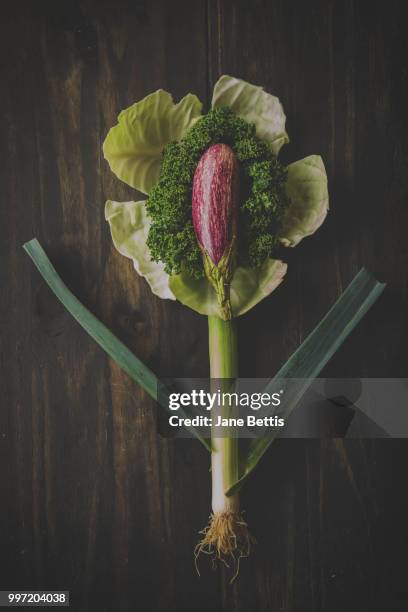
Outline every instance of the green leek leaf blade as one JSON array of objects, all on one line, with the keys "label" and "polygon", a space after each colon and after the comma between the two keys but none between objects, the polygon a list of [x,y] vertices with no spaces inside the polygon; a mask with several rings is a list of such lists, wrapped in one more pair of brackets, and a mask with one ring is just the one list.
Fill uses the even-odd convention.
[{"label": "green leek leaf blade", "polygon": [[[283,379],[297,379],[290,382],[285,389],[285,400],[279,416],[287,418],[312,382],[319,374],[327,363],[381,294],[385,287],[384,283],[380,283],[363,267],[315,329],[309,335],[266,386],[265,392],[272,393],[278,390]],[[270,445],[279,433],[278,428],[272,428],[270,434],[252,441],[243,465],[243,471],[240,477],[225,494],[232,495],[238,491],[256,466]]]},{"label": "green leek leaf blade", "polygon": [[[52,265],[37,239],[32,239],[23,246],[48,285],[69,312],[85,330],[118,365],[156,401],[165,399],[165,395],[158,393],[159,380],[155,374],[139,359],[102,323],[76,298],[63,282]],[[207,449],[211,452],[211,446],[195,429],[189,428]],[[162,401],[161,406],[168,408],[168,403]]]}]

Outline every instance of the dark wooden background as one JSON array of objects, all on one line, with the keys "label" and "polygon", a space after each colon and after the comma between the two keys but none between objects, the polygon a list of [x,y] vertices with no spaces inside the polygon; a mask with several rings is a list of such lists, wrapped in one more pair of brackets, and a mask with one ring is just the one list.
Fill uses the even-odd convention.
[{"label": "dark wooden background", "polygon": [[408,608],[408,510],[407,491],[408,445],[406,441],[277,441],[243,493],[243,504],[258,543],[251,558],[242,563],[240,577],[231,587],[224,570],[212,571],[203,562],[201,579],[195,573],[192,554],[199,529],[205,525],[211,504],[207,454],[195,441],[169,441],[156,434],[156,412],[152,401],[113,364],[66,313],[47,288],[20,245],[37,235],[62,276],[80,299],[161,376],[205,376],[207,372],[206,320],[178,304],[158,300],[113,247],[103,213],[105,199],[134,199],[134,193],[111,174],[101,154],[101,143],[120,110],[161,86],[179,98],[191,90],[208,104],[214,82],[224,72],[261,84],[281,98],[287,113],[291,143],[281,154],[286,162],[317,152],[325,159],[330,181],[331,213],[322,230],[283,257],[290,263],[286,281],[273,296],[239,321],[241,373],[247,376],[271,376],[318,321],[363,264],[389,285],[385,294],[324,371],[327,376],[407,376],[408,286],[407,29],[403,1],[268,1],[192,0],[16,1],[1,4],[1,127],[0,184],[1,318],[0,461],[1,493],[1,588],[70,589],[73,611],[163,611],[402,612]]}]

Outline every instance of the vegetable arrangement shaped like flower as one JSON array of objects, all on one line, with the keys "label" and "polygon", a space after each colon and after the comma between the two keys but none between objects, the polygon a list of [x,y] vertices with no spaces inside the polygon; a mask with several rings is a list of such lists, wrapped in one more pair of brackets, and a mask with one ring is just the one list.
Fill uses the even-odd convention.
[{"label": "vegetable arrangement shaped like flower", "polygon": [[[285,128],[286,117],[278,99],[261,88],[224,74],[214,86],[211,110],[205,115],[201,115],[202,105],[195,95],[189,94],[175,105],[169,92],[158,90],[120,113],[117,124],[108,133],[103,148],[105,157],[117,177],[147,196],[145,200],[133,202],[107,202],[105,213],[117,251],[132,259],[136,271],[146,279],[154,293],[161,298],[177,300],[201,314],[208,315],[209,326],[210,372],[213,379],[235,378],[237,374],[237,342],[234,318],[246,312],[271,293],[281,282],[287,270],[287,265],[275,257],[279,245],[294,247],[305,237],[314,233],[324,220],[328,209],[327,177],[321,156],[312,155],[284,167],[277,158],[280,148],[289,141]],[[238,476],[237,438],[220,438],[214,435],[212,442],[212,515],[197,551],[213,553],[224,561],[246,555],[249,549],[250,537],[239,510],[237,495],[224,495]]]}]

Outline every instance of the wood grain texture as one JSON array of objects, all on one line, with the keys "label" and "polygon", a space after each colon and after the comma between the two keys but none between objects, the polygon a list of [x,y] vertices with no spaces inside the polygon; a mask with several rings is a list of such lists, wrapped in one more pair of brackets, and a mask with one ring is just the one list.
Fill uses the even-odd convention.
[{"label": "wood grain texture", "polygon": [[286,163],[312,153],[321,153],[328,168],[332,209],[323,229],[292,252],[283,253],[290,266],[285,283],[273,296],[239,321],[241,372],[247,376],[268,376],[280,366],[364,264],[389,285],[385,294],[324,371],[327,376],[407,376],[408,249],[407,50],[404,2],[312,2],[204,0],[149,0],[16,1],[0,8],[2,92],[0,247],[1,263],[1,383],[0,438],[1,588],[71,589],[72,610],[160,612],[191,610],[313,612],[406,611],[408,600],[406,552],[408,546],[406,475],[408,447],[404,441],[277,441],[243,492],[243,503],[258,543],[251,559],[242,563],[240,578],[230,587],[227,573],[203,567],[198,579],[191,557],[198,531],[206,522],[210,506],[210,480],[206,453],[196,441],[171,441],[158,436],[155,406],[95,345],[58,304],[20,248],[23,242],[37,235],[68,285],[125,343],[162,376],[205,376],[208,370],[206,320],[176,303],[158,301],[124,259],[114,251],[102,212],[105,199],[134,199],[134,192],[112,176],[101,154],[101,143],[120,109],[161,86],[178,98],[191,90],[208,104],[214,82],[224,72],[261,84],[280,97],[286,109],[291,144],[281,152]]}]

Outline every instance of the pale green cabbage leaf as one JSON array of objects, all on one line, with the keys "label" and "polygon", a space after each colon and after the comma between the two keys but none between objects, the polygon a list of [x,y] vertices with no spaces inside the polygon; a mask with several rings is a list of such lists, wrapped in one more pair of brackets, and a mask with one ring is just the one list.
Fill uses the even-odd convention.
[{"label": "pale green cabbage leaf", "polygon": [[278,98],[264,91],[262,87],[253,85],[242,80],[224,74],[216,83],[213,91],[212,108],[223,107],[230,107],[236,115],[255,125],[257,136],[269,143],[276,156],[282,146],[290,141],[285,129],[286,117],[282,106]]},{"label": "pale green cabbage leaf", "polygon": [[162,299],[176,299],[169,286],[169,276],[164,270],[164,264],[155,262],[151,260],[149,248],[146,243],[151,221],[147,215],[145,201],[135,201],[123,202],[107,201],[105,207],[105,217],[109,224],[114,245],[121,254],[131,259],[137,273],[146,279],[153,293]]},{"label": "pale green cabbage leaf", "polygon": [[[280,260],[267,259],[263,265],[258,268],[237,267],[231,282],[230,292],[232,312],[234,317],[240,316],[248,311],[259,302],[270,294],[282,281],[288,266]],[[170,277],[170,288],[175,296],[180,302],[203,315],[216,315],[222,318],[222,313],[218,303],[216,294],[211,284],[204,278],[197,280],[184,273]]]},{"label": "pale green cabbage leaf", "polygon": [[143,193],[148,194],[152,187],[159,181],[161,154],[166,144],[172,141],[180,140],[201,115],[202,103],[194,94],[188,94],[179,103],[174,104],[171,94],[160,89],[124,110],[118,115],[118,124],[111,128],[103,144],[104,155],[109,164],[111,169],[118,178]]},{"label": "pale green cabbage leaf", "polygon": [[327,179],[325,168],[321,157],[317,155],[312,155],[297,161],[287,167],[288,173],[286,187],[289,203],[284,215],[280,232],[280,240],[283,245],[294,247],[305,237],[311,235],[321,226],[328,212],[329,202]]}]

